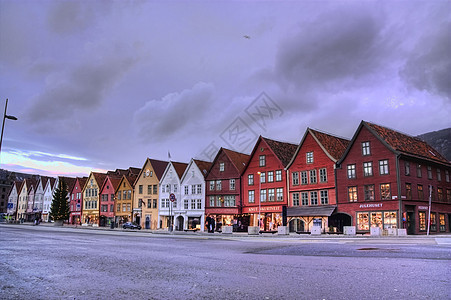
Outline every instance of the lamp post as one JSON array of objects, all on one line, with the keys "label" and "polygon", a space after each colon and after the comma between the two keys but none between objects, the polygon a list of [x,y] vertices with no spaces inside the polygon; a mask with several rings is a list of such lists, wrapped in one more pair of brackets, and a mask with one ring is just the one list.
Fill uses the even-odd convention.
[{"label": "lamp post", "polygon": [[259,207],[258,222],[258,226],[260,230],[260,226],[261,210],[261,173],[259,170],[257,173],[259,176]]},{"label": "lamp post", "polygon": [[5,110],[3,118],[2,129],[0,139],[0,154],[1,152],[1,147],[2,143],[3,135],[5,124],[5,119],[16,120],[18,119],[15,116],[9,115],[6,114],[7,110],[7,107],[8,99],[6,99],[5,108]]}]

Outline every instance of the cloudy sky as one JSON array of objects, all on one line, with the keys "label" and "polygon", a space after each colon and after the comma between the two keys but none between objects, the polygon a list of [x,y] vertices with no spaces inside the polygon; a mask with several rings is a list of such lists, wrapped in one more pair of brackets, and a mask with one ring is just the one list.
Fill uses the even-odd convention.
[{"label": "cloudy sky", "polygon": [[86,175],[92,170],[113,170],[117,168],[141,167],[147,157],[167,160],[169,151],[172,160],[187,162],[193,157],[208,160],[219,146],[249,153],[259,135],[282,141],[298,143],[308,127],[351,138],[361,120],[371,121],[413,135],[451,127],[451,1],[445,1],[208,1],[183,2],[174,1],[106,1],[0,0],[0,106],[2,110],[8,97],[8,114],[16,116],[18,121],[6,120],[1,156],[1,168],[30,173],[58,175]]}]

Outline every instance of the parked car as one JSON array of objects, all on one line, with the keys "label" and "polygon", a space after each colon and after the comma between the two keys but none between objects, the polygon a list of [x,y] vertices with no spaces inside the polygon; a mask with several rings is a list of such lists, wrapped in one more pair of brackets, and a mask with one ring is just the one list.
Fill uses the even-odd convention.
[{"label": "parked car", "polygon": [[136,224],[137,223],[127,222],[125,223],[124,223],[122,227],[124,228],[122,229],[128,229],[126,228],[132,229],[136,229],[141,230],[141,226]]}]

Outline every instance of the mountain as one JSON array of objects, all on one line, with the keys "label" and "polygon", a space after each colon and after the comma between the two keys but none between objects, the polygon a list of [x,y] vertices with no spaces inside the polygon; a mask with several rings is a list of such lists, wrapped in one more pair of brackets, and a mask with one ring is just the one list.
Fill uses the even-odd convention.
[{"label": "mountain", "polygon": [[442,130],[430,132],[428,133],[422,134],[418,136],[417,137],[426,142],[433,147],[443,155],[444,155],[447,160],[451,162],[451,128],[447,128]]}]

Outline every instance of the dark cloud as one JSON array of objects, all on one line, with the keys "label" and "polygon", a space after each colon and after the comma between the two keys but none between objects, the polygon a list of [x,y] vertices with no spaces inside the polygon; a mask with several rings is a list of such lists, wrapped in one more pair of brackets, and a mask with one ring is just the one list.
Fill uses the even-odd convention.
[{"label": "dark cloud", "polygon": [[134,119],[140,139],[152,143],[156,140],[165,141],[181,134],[185,134],[201,135],[203,130],[207,130],[208,122],[205,122],[205,118],[216,118],[209,114],[214,104],[214,85],[201,82],[194,85],[191,89],[187,89],[180,92],[171,93],[158,100],[152,100],[148,102],[134,114]]},{"label": "dark cloud", "polygon": [[332,83],[339,81],[356,80],[375,70],[381,62],[380,58],[386,54],[386,43],[382,40],[381,32],[383,28],[383,18],[376,18],[376,13],[364,8],[357,14],[355,7],[346,8],[341,7],[320,15],[315,20],[301,23],[297,32],[284,40],[280,43],[276,59],[276,73],[282,79],[280,84],[296,84],[298,88],[315,86],[319,86],[323,89],[333,88]]},{"label": "dark cloud", "polygon": [[419,40],[417,45],[410,54],[405,64],[400,73],[402,78],[409,84],[417,89],[422,90],[445,97],[450,101],[451,99],[451,21],[440,23],[438,27],[432,32],[430,32]]}]

